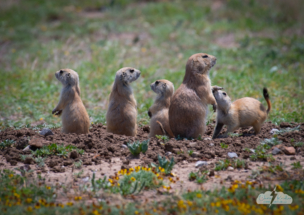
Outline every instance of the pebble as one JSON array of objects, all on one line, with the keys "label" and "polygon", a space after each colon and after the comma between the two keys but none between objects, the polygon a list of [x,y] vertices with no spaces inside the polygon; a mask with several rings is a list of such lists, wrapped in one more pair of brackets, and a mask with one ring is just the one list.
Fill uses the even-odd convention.
[{"label": "pebble", "polygon": [[274,128],[269,132],[272,134],[273,134],[279,131],[279,130]]},{"label": "pebble", "polygon": [[207,138],[202,139],[204,140],[213,140],[211,138],[207,137]]},{"label": "pebble", "polygon": [[190,142],[189,145],[191,147],[196,147],[197,145],[197,143],[195,142]]},{"label": "pebble", "polygon": [[86,178],[82,178],[82,181],[85,183],[89,181],[89,177],[84,177]]},{"label": "pebble", "polygon": [[166,152],[165,154],[167,155],[171,155],[173,153],[171,152]]},{"label": "pebble", "polygon": [[281,151],[279,148],[275,147],[272,151],[272,154],[275,155],[279,154]]},{"label": "pebble", "polygon": [[47,136],[52,135],[54,135],[52,131],[50,129],[46,128],[42,129],[39,133],[41,135]]},{"label": "pebble", "polygon": [[255,150],[254,149],[250,149],[251,152],[254,153],[255,153]]},{"label": "pebble", "polygon": [[129,148],[124,144],[122,144],[121,147],[124,148]]},{"label": "pebble", "polygon": [[228,152],[228,156],[231,158],[234,158],[239,156],[234,152]]},{"label": "pebble", "polygon": [[189,163],[185,160],[181,162],[184,164],[188,164]]},{"label": "pebble", "polygon": [[229,171],[233,171],[234,169],[234,168],[230,166],[226,169]]},{"label": "pebble", "polygon": [[213,146],[214,146],[214,143],[211,143],[208,145]]},{"label": "pebble", "polygon": [[197,166],[197,168],[204,165],[208,165],[208,162],[204,161],[197,161],[195,165],[196,168]]},{"label": "pebble", "polygon": [[295,155],[295,148],[293,147],[283,147],[283,149],[282,149],[285,154],[288,155]]}]

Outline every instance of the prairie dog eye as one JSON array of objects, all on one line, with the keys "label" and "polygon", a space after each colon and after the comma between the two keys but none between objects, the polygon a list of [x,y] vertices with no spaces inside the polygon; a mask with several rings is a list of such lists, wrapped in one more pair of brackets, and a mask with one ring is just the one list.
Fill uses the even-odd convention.
[{"label": "prairie dog eye", "polygon": [[208,58],[208,55],[203,55],[202,58]]},{"label": "prairie dog eye", "polygon": [[130,72],[133,73],[134,71],[134,69],[130,69]]},{"label": "prairie dog eye", "polygon": [[60,70],[60,74],[63,74],[64,71],[62,70]]},{"label": "prairie dog eye", "polygon": [[159,81],[157,81],[156,80],[155,85],[158,85],[159,83]]},{"label": "prairie dog eye", "polygon": [[224,91],[223,95],[226,96],[227,95]]}]

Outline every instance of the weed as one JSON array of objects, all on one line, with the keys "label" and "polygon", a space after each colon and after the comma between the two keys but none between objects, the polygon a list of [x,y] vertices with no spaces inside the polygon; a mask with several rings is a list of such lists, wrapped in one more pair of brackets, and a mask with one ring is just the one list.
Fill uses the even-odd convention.
[{"label": "weed", "polygon": [[24,161],[25,161],[27,157],[33,157],[33,155],[20,155],[21,160]]},{"label": "weed", "polygon": [[301,166],[300,161],[292,163],[293,169],[302,169],[302,164]]},{"label": "weed", "polygon": [[84,170],[82,170],[77,173],[72,174],[75,176],[73,177],[80,178],[81,178],[83,173],[84,173]]},{"label": "weed", "polygon": [[45,165],[44,161],[46,159],[39,156],[38,157],[34,159],[37,164],[39,167],[43,167]]},{"label": "weed", "polygon": [[[266,144],[266,141],[265,144],[261,144],[256,147],[255,151],[251,156],[250,154],[250,159],[254,161],[258,160],[273,161],[274,159],[272,155],[271,154],[267,154],[267,152],[271,147],[270,145]],[[273,143],[272,141],[271,143]]]},{"label": "weed", "polygon": [[51,155],[56,155],[66,157],[68,156],[68,152],[69,153],[74,150],[75,150],[80,154],[82,155],[84,152],[84,150],[82,149],[78,149],[77,147],[70,145],[66,146],[62,145],[59,145],[55,143],[51,144],[46,146],[44,146],[40,149],[36,149],[38,150],[32,152],[33,155],[37,157],[39,157],[37,156],[43,157]]},{"label": "weed", "polygon": [[275,132],[275,134],[281,134],[282,136],[282,134],[291,132],[295,131],[299,131],[300,129],[300,124],[299,126],[292,128],[287,127],[289,128],[285,128]]},{"label": "weed", "polygon": [[243,160],[237,159],[236,160],[230,159],[226,159],[224,160],[219,160],[217,164],[216,163],[215,171],[225,170],[230,166],[234,168],[245,168],[246,164],[247,163]]},{"label": "weed", "polygon": [[169,137],[165,135],[155,135],[156,137],[157,138],[162,141],[164,142],[162,143],[166,143],[169,139]]},{"label": "weed", "polygon": [[298,142],[293,145],[296,147],[303,147],[304,146],[304,142]]},{"label": "weed", "polygon": [[190,155],[191,157],[194,151],[192,150],[188,150],[189,157]]},{"label": "weed", "polygon": [[0,150],[4,150],[3,149],[11,147],[15,142],[14,140],[5,140],[1,142],[0,145]]},{"label": "weed", "polygon": [[225,143],[220,143],[221,148],[226,149],[228,148],[228,145],[224,144]]},{"label": "weed", "polygon": [[81,168],[83,163],[82,160],[78,160],[80,161],[74,162],[74,166],[76,169],[80,169]]},{"label": "weed", "polygon": [[262,144],[272,145],[271,146],[277,145],[283,142],[276,137],[274,137],[269,139],[265,139],[260,143]]},{"label": "weed", "polygon": [[141,151],[142,152],[144,153],[148,150],[149,140],[146,140],[142,142],[138,141],[136,141],[131,144],[132,143],[128,143],[127,146],[132,155],[135,156],[139,155]]},{"label": "weed", "polygon": [[243,149],[245,152],[251,152],[250,148],[247,148],[247,147]]},{"label": "weed", "polygon": [[158,170],[156,171],[163,172],[166,174],[170,174],[172,170],[175,163],[174,162],[174,156],[173,158],[172,156],[170,161],[165,158],[167,157],[163,157],[159,155],[158,156],[158,160],[159,164],[157,165],[153,163],[150,164]]},{"label": "weed", "polygon": [[193,171],[190,172],[188,177],[190,181],[194,181],[194,180],[199,184],[201,184],[207,181],[207,177],[208,171],[202,171],[204,172],[197,171],[199,172],[191,172]]}]

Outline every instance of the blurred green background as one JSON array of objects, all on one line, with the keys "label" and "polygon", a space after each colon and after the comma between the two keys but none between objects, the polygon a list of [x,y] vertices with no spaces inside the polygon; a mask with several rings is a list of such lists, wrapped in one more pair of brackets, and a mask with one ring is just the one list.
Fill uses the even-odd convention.
[{"label": "blurred green background", "polygon": [[[267,0],[263,1],[245,0],[225,0],[201,1],[195,0],[157,1],[113,0],[107,1],[79,0],[53,1],[31,0],[2,0],[0,8],[0,116],[2,128],[13,126],[17,128],[24,126],[45,127],[60,127],[60,118],[52,116],[51,112],[58,102],[61,86],[53,74],[61,68],[70,68],[78,72],[80,78],[81,96],[93,123],[104,122],[108,97],[117,70],[122,67],[129,66],[141,69],[142,76],[132,84],[138,104],[138,118],[140,125],[148,123],[147,109],[152,105],[155,95],[150,89],[150,84],[156,80],[165,78],[173,82],[176,90],[182,82],[187,58],[198,51],[217,56],[217,65],[209,72],[213,85],[223,86],[233,100],[247,96],[256,98],[266,105],[262,95],[262,87],[267,86],[273,106],[268,120],[277,123],[284,121],[304,122],[304,94],[303,90],[304,78],[304,2],[300,0],[287,1],[283,0]],[[208,117],[210,121],[215,118],[215,114],[211,111]]]}]

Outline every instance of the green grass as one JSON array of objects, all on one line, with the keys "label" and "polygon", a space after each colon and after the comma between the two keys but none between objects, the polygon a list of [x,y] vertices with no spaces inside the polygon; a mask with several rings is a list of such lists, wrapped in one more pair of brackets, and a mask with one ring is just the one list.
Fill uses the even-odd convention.
[{"label": "green grass", "polygon": [[[71,68],[78,72],[80,79],[81,96],[93,123],[105,122],[108,96],[117,70],[124,66],[132,66],[141,70],[142,74],[139,80],[132,84],[138,104],[138,120],[141,125],[148,124],[147,110],[153,104],[154,95],[149,86],[154,80],[163,78],[170,80],[177,90],[183,79],[185,65],[188,57],[197,52],[203,52],[217,56],[217,65],[211,70],[210,77],[213,84],[224,87],[232,99],[248,96],[256,98],[266,105],[262,95],[262,87],[267,86],[273,106],[268,119],[276,123],[287,121],[304,122],[304,107],[303,81],[304,77],[304,39],[297,33],[301,27],[302,13],[304,5],[298,0],[288,3],[282,0],[275,4],[271,0],[262,2],[234,0],[222,2],[217,5],[211,1],[149,1],[139,4],[134,1],[119,0],[115,1],[46,1],[35,0],[18,2],[8,1],[2,4],[0,10],[0,34],[1,54],[0,106],[1,128],[14,127],[19,128],[40,121],[47,126],[60,127],[60,118],[52,115],[51,112],[58,102],[61,85],[53,74],[61,68]],[[95,16],[89,14],[89,11],[99,11],[104,10]],[[215,119],[215,114],[210,112],[208,120]]]}]

